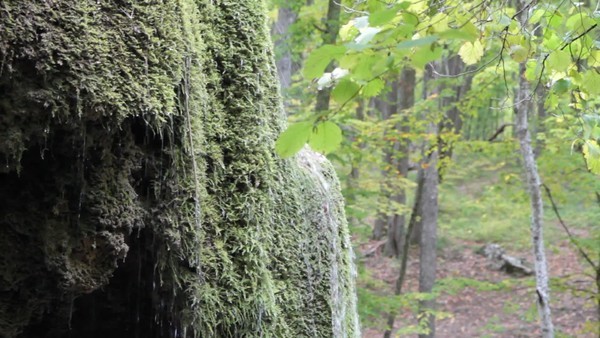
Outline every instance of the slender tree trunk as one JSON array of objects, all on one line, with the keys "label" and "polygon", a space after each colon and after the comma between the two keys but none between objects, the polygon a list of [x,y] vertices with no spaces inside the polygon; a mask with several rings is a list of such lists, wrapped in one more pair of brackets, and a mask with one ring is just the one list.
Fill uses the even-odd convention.
[{"label": "slender tree trunk", "polygon": [[[422,208],[423,202],[418,204],[417,215],[418,220],[411,234],[411,243],[419,246],[421,237],[423,224],[422,221]],[[428,89],[431,81],[433,77],[433,69],[427,65],[424,70],[423,75],[423,86],[421,95],[423,100],[426,100],[430,93]],[[420,146],[421,150],[421,156],[423,157],[419,163],[419,167],[422,168],[426,167],[426,142],[423,141]],[[417,180],[417,186],[424,184],[425,175],[418,177],[422,180]],[[420,198],[423,198],[423,194],[421,194]],[[417,189],[418,192],[418,186]]]},{"label": "slender tree trunk", "polygon": [[[533,150],[528,120],[528,115],[532,107],[531,102],[531,91],[530,86],[525,76],[526,64],[522,62],[519,66],[519,86],[516,98],[516,115],[515,128],[520,147],[531,204],[531,232],[533,248],[533,252],[535,259],[536,287],[536,297],[541,323],[542,337],[547,338],[554,337],[554,329],[551,317],[549,286],[549,279],[543,239],[543,205],[541,189],[541,182]],[[528,12],[524,7],[527,3],[519,2],[519,8],[522,12],[520,17],[522,27],[527,27]]]},{"label": "slender tree trunk", "polygon": [[[325,30],[322,36],[323,44],[335,44],[338,34],[340,26],[340,19],[341,7],[336,0],[329,0],[328,5],[328,10],[325,23]],[[329,107],[331,88],[327,87],[321,89],[317,94],[315,109],[316,113],[327,111]],[[331,72],[334,68],[334,64],[332,61],[326,69],[326,72]]]},{"label": "slender tree trunk", "polygon": [[[390,229],[393,218],[390,214],[389,210],[391,206],[391,184],[394,180],[394,150],[395,142],[389,142],[395,131],[389,131],[387,125],[382,134],[384,145],[380,183],[380,191],[379,198],[382,210],[378,212],[377,218],[375,222],[372,237],[375,240],[381,240]],[[388,120],[391,116],[395,114],[397,110],[398,90],[398,81],[393,81],[387,86],[391,88],[389,92],[373,98],[372,102],[375,110],[379,112],[382,121]]]},{"label": "slender tree trunk", "polygon": [[289,3],[287,3],[279,7],[277,21],[273,24],[272,31],[272,35],[274,39],[274,45],[276,57],[276,64],[281,88],[284,90],[291,86],[292,76],[295,70],[292,55],[291,47],[289,44],[290,39],[289,32],[289,28],[294,24],[297,19],[297,14]]},{"label": "slender tree trunk", "polygon": [[[359,154],[357,158],[352,158],[351,169],[350,175],[347,180],[347,184],[348,194],[345,194],[346,200],[347,205],[351,206],[356,203],[356,193],[359,188],[360,170],[360,165],[361,159]],[[356,119],[360,120],[364,120],[365,114],[365,104],[364,100],[360,100],[356,109]],[[354,132],[351,137],[351,141],[355,144],[354,146],[361,150],[364,148],[364,142],[358,143],[360,144],[356,144],[356,135]],[[349,220],[349,225],[356,226],[360,223],[356,216],[351,216]]]},{"label": "slender tree trunk", "polygon": [[[534,129],[534,134],[535,145],[534,154],[537,158],[541,153],[544,147],[545,142],[542,137],[538,137],[538,133],[542,133],[546,130],[544,125],[547,114],[545,106],[545,101],[547,93],[545,86],[540,83],[537,87],[535,91],[536,105],[536,115]],[[536,37],[541,38],[543,33],[542,27],[538,27],[534,32]]]},{"label": "slender tree trunk", "polygon": [[[398,140],[394,145],[394,159],[393,164],[399,176],[406,179],[409,167],[409,148],[410,142],[404,135],[411,130],[407,124],[407,110],[413,108],[415,99],[416,71],[412,68],[404,68],[401,73],[398,85],[398,110],[397,114],[403,114],[404,118],[395,128],[399,131]],[[392,217],[388,231],[386,245],[383,252],[388,256],[401,257],[405,239],[405,220],[406,218],[404,214],[395,213]],[[406,205],[406,192],[402,187],[400,190],[395,192],[391,198],[394,203],[401,205]]]},{"label": "slender tree trunk", "polygon": [[[430,121],[428,131],[431,140],[425,150],[423,174],[423,180],[421,212],[421,225],[422,227],[419,240],[420,249],[419,274],[419,291],[423,293],[431,293],[436,280],[437,236],[438,206],[438,185],[439,181],[438,164],[438,145],[437,140],[439,136],[437,117],[435,112],[430,112],[427,117]],[[432,313],[435,309],[435,299],[424,300],[419,302],[419,320],[421,324],[427,328],[427,333],[418,335],[421,338],[430,338],[435,337],[435,315]],[[429,66],[424,75],[428,80],[433,78],[431,67]],[[424,83],[424,96],[427,97],[431,94]],[[440,90],[437,88],[430,91],[433,93]]]},{"label": "slender tree trunk", "polygon": [[[451,85],[454,92],[454,96],[446,96],[441,99],[440,109],[445,110],[445,115],[442,121],[439,125],[438,136],[439,148],[439,168],[440,182],[447,166],[447,162],[451,160],[453,151],[454,143],[461,131],[463,122],[462,117],[456,103],[459,102],[464,93],[470,89],[472,75],[468,75],[462,84],[455,85]],[[449,57],[445,57],[439,62],[444,73],[449,75],[456,76],[463,72],[465,65],[458,55]],[[445,85],[436,90],[441,93]]]},{"label": "slender tree trunk", "polygon": [[[437,252],[436,248],[437,242],[438,199],[438,179],[437,160],[438,154],[435,147],[428,156],[427,166],[424,170],[424,176],[422,214],[422,231],[420,241],[420,257],[419,292],[424,293],[431,293],[436,280],[437,256]],[[430,338],[435,337],[435,317],[431,312],[435,310],[435,299],[421,301],[419,305],[419,321],[426,321],[428,330],[427,334],[420,334],[419,338]],[[436,125],[431,125],[432,133],[436,132]]]},{"label": "slender tree trunk", "polygon": [[[405,236],[401,250],[401,263],[398,280],[396,280],[394,294],[398,295],[402,294],[402,290],[405,279],[410,242],[410,238],[417,222],[419,222],[418,218],[420,217],[418,211],[420,208],[421,198],[423,187],[423,180],[424,170],[420,168],[418,171],[418,178],[417,180],[419,183],[416,190],[416,198],[415,198],[409,223]],[[393,331],[395,319],[397,312],[391,312],[388,316],[387,327],[384,333],[384,338],[390,338]]]}]

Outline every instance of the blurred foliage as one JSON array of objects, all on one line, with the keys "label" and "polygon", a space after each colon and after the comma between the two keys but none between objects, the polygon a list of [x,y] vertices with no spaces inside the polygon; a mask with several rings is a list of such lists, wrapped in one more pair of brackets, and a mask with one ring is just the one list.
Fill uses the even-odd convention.
[{"label": "blurred foliage", "polygon": [[[443,134],[453,145],[453,156],[445,160],[439,199],[439,241],[442,249],[496,242],[510,250],[526,250],[531,246],[529,230],[530,205],[521,166],[521,158],[512,125],[519,77],[524,75],[532,86],[530,119],[541,179],[551,190],[560,212],[568,227],[577,235],[576,242],[594,259],[600,256],[600,179],[600,116],[597,111],[600,95],[600,53],[597,40],[599,18],[590,4],[562,2],[529,3],[525,9],[530,26],[523,27],[517,18],[521,13],[506,3],[450,0],[431,6],[422,1],[345,1],[338,43],[322,46],[320,32],[327,9],[327,0],[308,1],[298,8],[298,19],[291,27],[290,47],[296,61],[303,64],[302,70],[295,73],[292,86],[284,92],[290,121],[309,124],[314,132],[318,125],[327,121],[339,125],[344,137],[320,141],[333,143],[325,151],[334,163],[344,186],[346,209],[356,247],[369,242],[373,224],[379,215],[408,214],[413,203],[416,171],[412,170],[403,178],[390,163],[406,155],[414,170],[419,165],[423,141],[435,142],[427,132],[427,124],[444,120],[440,109],[458,108],[463,125],[460,135]],[[380,282],[359,266],[359,309],[364,325],[384,327],[383,314],[402,309],[413,311],[421,295],[410,293],[391,297],[392,286]],[[392,83],[406,67],[416,69],[415,105],[390,117],[380,108],[388,101]],[[464,73],[449,77],[446,69],[435,68],[436,79],[429,84],[443,89],[438,94],[422,96],[425,64],[457,55],[465,63]],[[567,238],[545,196],[545,234],[548,250],[557,250]],[[476,281],[452,279],[438,281],[437,292],[459,292],[461,288],[474,287],[482,291],[515,287],[509,284],[490,285]],[[331,110],[317,114],[313,110],[317,90],[332,87]],[[407,192],[407,205],[395,204],[381,198],[401,189]],[[282,134],[298,149],[311,138],[305,131],[293,135]],[[410,141],[409,153],[393,153],[387,160],[385,155],[401,141]],[[469,81],[470,85],[457,101],[440,108],[440,100],[458,97],[456,89]],[[337,68],[330,73],[324,70],[332,60]],[[527,65],[525,74],[519,74],[519,62]],[[416,325],[405,328],[410,333],[420,332]],[[499,330],[498,323],[490,322],[490,329]],[[536,317],[534,305],[530,320]]]}]

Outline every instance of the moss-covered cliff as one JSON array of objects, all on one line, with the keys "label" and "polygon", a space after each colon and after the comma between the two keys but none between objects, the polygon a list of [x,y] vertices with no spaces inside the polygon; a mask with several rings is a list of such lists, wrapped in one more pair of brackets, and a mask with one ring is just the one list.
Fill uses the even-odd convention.
[{"label": "moss-covered cliff", "polygon": [[332,168],[322,157],[305,150],[293,160],[281,160],[273,153],[274,141],[284,124],[262,1],[190,0],[97,0],[2,0],[0,4],[0,237],[0,337],[358,337],[352,270],[352,256],[339,187]]}]

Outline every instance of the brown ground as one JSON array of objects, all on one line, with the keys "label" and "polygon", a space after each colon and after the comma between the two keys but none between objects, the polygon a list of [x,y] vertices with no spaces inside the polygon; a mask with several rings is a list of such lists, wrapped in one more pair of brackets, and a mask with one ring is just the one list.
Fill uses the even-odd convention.
[{"label": "brown ground", "polygon": [[[443,293],[437,300],[438,309],[448,313],[448,317],[437,321],[436,338],[473,337],[540,337],[534,301],[534,289],[526,285],[525,280],[521,279],[519,285],[503,291],[481,291],[471,287],[466,288],[453,295]],[[594,301],[587,295],[554,287],[551,296],[553,321],[557,331],[568,337],[597,338],[599,333],[589,332],[589,327],[595,327],[591,322],[595,320],[596,312]],[[496,283],[503,280],[515,278],[503,272],[490,269],[488,259],[473,252],[484,244],[463,242],[460,246],[452,245],[453,249],[443,249],[438,260],[438,278],[455,277],[464,277]],[[549,268],[552,277],[571,276],[569,284],[581,290],[595,290],[592,278],[581,274],[587,268],[567,242],[558,244],[559,250],[548,252]],[[387,290],[378,290],[381,294],[391,293],[398,273],[398,262],[381,256],[378,251],[373,255],[361,259],[374,278],[383,281],[388,285]],[[411,291],[416,291],[418,287],[418,250],[413,250],[410,254],[407,277],[405,285]],[[406,309],[396,321],[395,329],[416,324],[414,314]],[[383,329],[363,324],[363,338],[383,337]],[[371,252],[378,243],[372,242],[361,246],[360,253]],[[508,254],[520,257],[530,257],[529,252],[509,252]],[[407,334],[400,337],[416,337]]]}]

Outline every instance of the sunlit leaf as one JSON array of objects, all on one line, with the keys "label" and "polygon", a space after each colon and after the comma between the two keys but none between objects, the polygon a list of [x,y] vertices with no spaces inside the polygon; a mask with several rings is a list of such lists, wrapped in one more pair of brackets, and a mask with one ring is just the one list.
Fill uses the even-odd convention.
[{"label": "sunlit leaf", "polygon": [[358,84],[348,79],[343,79],[338,83],[332,91],[331,95],[333,100],[341,104],[345,103],[351,99],[356,96],[360,88]]},{"label": "sunlit leaf", "polygon": [[373,27],[367,27],[359,29],[360,33],[354,40],[356,44],[361,45],[365,45],[369,43],[375,36],[375,35],[381,31],[381,28]]},{"label": "sunlit leaf", "polygon": [[318,124],[316,128],[314,128],[309,140],[309,145],[315,150],[326,154],[335,150],[339,147],[342,141],[342,131],[338,125],[330,121],[325,121],[325,122]]},{"label": "sunlit leaf", "polygon": [[447,30],[448,28],[449,17],[446,13],[442,13],[440,12],[433,16],[430,21],[434,32],[439,32]]},{"label": "sunlit leaf", "polygon": [[596,141],[592,140],[586,140],[582,148],[584,156],[586,160],[589,170],[594,173],[600,175],[600,145]]},{"label": "sunlit leaf", "polygon": [[433,45],[431,46],[427,46],[420,48],[412,55],[411,62],[414,68],[421,69],[427,64],[440,58],[444,49],[438,46]]},{"label": "sunlit leaf", "polygon": [[381,92],[385,85],[385,82],[379,78],[376,78],[365,85],[362,90],[362,95],[365,97],[372,97],[377,95]]},{"label": "sunlit leaf", "polygon": [[529,51],[524,47],[520,45],[512,45],[510,49],[510,55],[512,59],[519,63],[523,62],[527,60],[529,55]]},{"label": "sunlit leaf", "polygon": [[442,32],[438,33],[439,37],[443,39],[456,40],[462,40],[474,42],[477,38],[478,36],[476,33],[475,35],[470,32],[466,31],[462,29],[450,29]]},{"label": "sunlit leaf", "polygon": [[356,28],[354,24],[354,20],[351,20],[346,24],[341,27],[339,33],[341,39],[345,41],[355,37],[358,33],[358,29]]},{"label": "sunlit leaf", "polygon": [[547,68],[559,72],[567,70],[571,63],[571,56],[569,51],[565,50],[558,50],[551,53],[547,59],[546,64]]},{"label": "sunlit leaf", "polygon": [[589,69],[583,76],[583,82],[582,87],[583,90],[591,95],[600,95],[600,74],[599,74],[593,69]]},{"label": "sunlit leaf", "polygon": [[310,122],[299,122],[291,125],[283,132],[280,135],[276,142],[275,147],[276,152],[283,158],[286,158],[295,155],[306,143],[310,137],[313,124]]},{"label": "sunlit leaf", "polygon": [[478,40],[472,43],[470,42],[465,42],[460,48],[458,53],[463,61],[467,65],[471,65],[476,63],[480,60],[483,55],[483,47],[480,41]]},{"label": "sunlit leaf", "polygon": [[588,66],[591,67],[600,67],[600,50],[593,50],[595,51],[591,51],[590,55],[587,59]]},{"label": "sunlit leaf", "polygon": [[309,79],[320,77],[323,73],[325,69],[331,61],[344,55],[347,49],[343,46],[331,45],[325,45],[312,52],[306,61],[303,72],[304,76]]},{"label": "sunlit leaf", "polygon": [[388,23],[389,22],[394,19],[398,11],[397,7],[392,7],[392,8],[380,10],[373,13],[369,15],[369,24],[372,26],[381,26]]},{"label": "sunlit leaf", "polygon": [[427,45],[428,45],[438,40],[440,38],[436,35],[432,35],[417,39],[411,40],[407,40],[402,42],[397,45],[397,48],[400,49],[416,47]]}]

